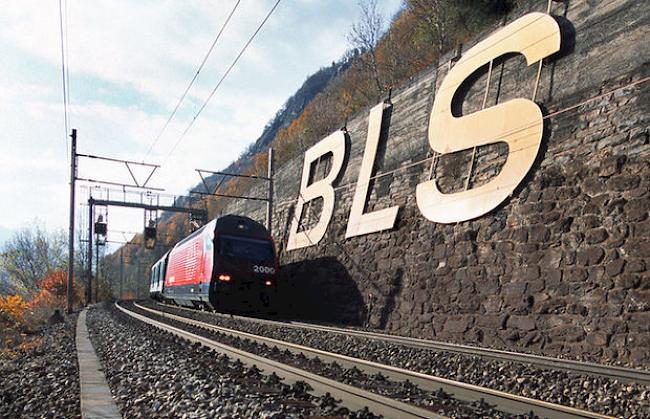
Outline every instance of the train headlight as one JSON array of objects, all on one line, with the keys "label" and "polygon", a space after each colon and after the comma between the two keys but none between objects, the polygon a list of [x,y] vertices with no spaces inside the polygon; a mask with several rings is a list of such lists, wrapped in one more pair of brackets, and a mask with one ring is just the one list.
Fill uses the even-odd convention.
[{"label": "train headlight", "polygon": [[227,274],[220,274],[218,278],[220,281],[229,282],[231,280],[231,276]]},{"label": "train headlight", "polygon": [[267,280],[263,283],[267,286],[271,286],[272,285],[272,281],[271,280]]}]

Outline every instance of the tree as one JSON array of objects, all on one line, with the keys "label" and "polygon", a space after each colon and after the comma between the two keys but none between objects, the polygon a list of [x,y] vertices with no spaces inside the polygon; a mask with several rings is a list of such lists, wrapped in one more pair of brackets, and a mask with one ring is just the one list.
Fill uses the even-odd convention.
[{"label": "tree", "polygon": [[360,0],[358,4],[361,11],[360,20],[353,25],[347,37],[349,43],[352,48],[360,50],[362,54],[360,57],[361,61],[370,73],[375,85],[378,94],[385,90],[380,78],[377,63],[376,51],[375,48],[383,35],[385,21],[383,16],[377,9],[377,0]]},{"label": "tree", "polygon": [[54,271],[50,271],[46,276],[41,283],[41,290],[45,290],[53,295],[61,298],[66,296],[67,288],[67,273],[62,270],[58,270]]},{"label": "tree", "polygon": [[65,233],[61,231],[49,234],[35,222],[31,228],[24,228],[15,233],[13,237],[6,242],[0,255],[0,269],[4,271],[11,282],[24,290],[28,294],[32,294],[38,291],[41,282],[49,271],[63,268],[67,266],[67,242]]}]

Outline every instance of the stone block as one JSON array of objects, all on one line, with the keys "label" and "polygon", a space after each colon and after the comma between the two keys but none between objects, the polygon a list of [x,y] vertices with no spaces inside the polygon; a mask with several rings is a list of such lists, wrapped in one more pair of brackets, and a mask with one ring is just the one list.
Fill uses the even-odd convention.
[{"label": "stone block", "polygon": [[618,275],[622,272],[625,265],[625,260],[623,259],[616,259],[611,262],[607,265],[605,269],[607,274],[611,277],[614,277]]},{"label": "stone block", "polygon": [[646,264],[643,260],[637,259],[635,260],[629,260],[626,264],[625,268],[625,272],[636,273],[645,272],[646,270]]},{"label": "stone block", "polygon": [[627,337],[627,342],[629,347],[637,347],[650,348],[650,333],[629,333]]},{"label": "stone block", "polygon": [[518,315],[513,315],[508,318],[507,323],[507,327],[527,331],[536,330],[536,325],[535,318],[529,315],[524,316]]},{"label": "stone block", "polygon": [[562,270],[558,269],[541,269],[541,276],[544,281],[546,288],[551,290],[555,289],[560,283],[562,279]]},{"label": "stone block", "polygon": [[608,235],[607,231],[603,228],[598,228],[587,231],[585,235],[585,241],[589,244],[596,244],[601,243],[607,239]]},{"label": "stone block", "polygon": [[533,306],[533,312],[543,314],[559,313],[563,313],[566,306],[566,299],[560,297],[547,298],[549,299],[539,300],[537,298]]},{"label": "stone block", "polygon": [[630,290],[627,294],[624,304],[624,307],[627,312],[650,311],[650,290]]},{"label": "stone block", "polygon": [[608,179],[607,184],[608,188],[610,188],[616,191],[624,191],[636,188],[640,182],[640,177],[636,175],[617,175],[612,177]]},{"label": "stone block", "polygon": [[604,249],[595,246],[579,251],[577,254],[577,264],[583,266],[590,266],[598,264],[602,260],[605,255]]},{"label": "stone block", "polygon": [[445,322],[444,327],[444,331],[450,333],[462,333],[466,332],[469,328],[470,324],[470,317],[460,317],[462,318],[449,319]]},{"label": "stone block", "polygon": [[621,167],[625,161],[625,156],[613,156],[606,158],[602,160],[599,166],[598,175],[601,177],[609,177],[620,173]]},{"label": "stone block", "polygon": [[641,238],[637,239],[630,240],[628,245],[626,245],[626,249],[630,256],[642,258],[650,258],[650,238]]},{"label": "stone block", "polygon": [[554,341],[577,342],[583,340],[585,336],[585,332],[583,328],[577,325],[567,324],[568,325],[559,326],[551,329],[547,331],[548,336]]},{"label": "stone block", "polygon": [[[503,305],[503,301],[501,296],[496,295],[490,295],[484,301],[482,305],[484,309],[487,313],[500,313],[502,309]],[[484,316],[479,316],[478,319],[482,318]]]},{"label": "stone block", "polygon": [[528,281],[527,292],[531,294],[535,294],[541,292],[545,287],[544,281],[540,279],[536,280]]},{"label": "stone block", "polygon": [[609,335],[605,333],[597,332],[598,333],[593,333],[587,334],[586,338],[586,342],[590,345],[597,347],[603,347],[608,345],[609,339]]},{"label": "stone block", "polygon": [[546,226],[542,225],[537,225],[529,227],[528,238],[530,242],[535,243],[545,243],[549,240],[550,236],[550,230]]},{"label": "stone block", "polygon": [[647,219],[650,212],[650,199],[646,198],[636,198],[628,201],[625,205],[625,212],[628,221],[633,222],[638,222],[643,221]]},{"label": "stone block", "polygon": [[513,271],[513,278],[517,281],[529,281],[534,280],[540,278],[540,270],[539,266],[522,266],[524,267],[515,268]]},{"label": "stone block", "polygon": [[577,267],[573,268],[568,268],[563,271],[563,280],[570,282],[581,282],[585,281],[588,277],[588,273],[587,269]]},{"label": "stone block", "polygon": [[615,279],[614,283],[617,288],[623,289],[628,290],[626,289],[636,288],[640,285],[641,279],[637,274],[624,274]]}]

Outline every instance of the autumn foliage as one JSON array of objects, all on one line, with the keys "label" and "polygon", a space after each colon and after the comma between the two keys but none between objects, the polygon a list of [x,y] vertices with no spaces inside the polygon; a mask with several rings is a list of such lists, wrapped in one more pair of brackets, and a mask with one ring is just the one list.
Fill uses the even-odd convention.
[{"label": "autumn foliage", "polygon": [[[45,278],[41,281],[39,289],[30,300],[25,300],[21,295],[16,295],[0,297],[0,324],[4,327],[15,329],[19,328],[24,329],[29,329],[40,325],[46,322],[49,316],[57,309],[63,312],[66,306],[67,280],[67,275],[65,271],[61,270],[48,271]],[[82,292],[81,285],[77,283],[73,297],[74,299],[73,304],[78,304],[81,300]]]},{"label": "autumn foliage", "polygon": [[20,295],[13,295],[4,297],[0,296],[0,323],[4,323],[11,327],[15,327],[23,322],[25,310],[30,306]]},{"label": "autumn foliage", "polygon": [[62,270],[50,271],[41,284],[41,292],[45,291],[57,297],[65,297],[67,290],[67,274]]}]

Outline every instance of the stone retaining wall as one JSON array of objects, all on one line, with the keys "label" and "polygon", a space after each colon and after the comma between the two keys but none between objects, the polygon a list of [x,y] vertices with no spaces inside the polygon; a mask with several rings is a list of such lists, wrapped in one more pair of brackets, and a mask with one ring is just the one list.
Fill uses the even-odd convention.
[{"label": "stone retaining wall", "polygon": [[[275,179],[274,234],[279,244],[287,282],[300,299],[298,306],[313,318],[361,323],[407,335],[489,346],[649,366],[650,344],[650,81],[642,82],[650,76],[650,4],[642,0],[599,1],[575,0],[552,5],[563,32],[563,51],[544,63],[537,100],[546,115],[544,140],[537,161],[525,180],[499,208],[473,221],[447,225],[431,223],[420,214],[415,201],[415,185],[429,179],[432,172],[427,130],[434,93],[448,71],[449,56],[393,93],[390,125],[382,138],[376,166],[377,173],[396,171],[373,182],[367,211],[400,205],[395,229],[345,240],[345,231],[366,137],[368,109],[347,123],[352,150],[337,188],[335,212],[325,237],[318,245],[287,252],[284,247],[299,185],[303,155],[278,169]],[[493,71],[487,106],[517,97],[531,97],[537,65],[526,67],[520,55],[498,62]],[[471,154],[471,150],[441,157],[432,171],[444,192],[463,188]],[[476,187],[494,177],[507,157],[508,146],[498,144],[479,148],[469,184]],[[469,88],[461,108],[466,115],[481,108],[487,76],[485,71]],[[227,211],[264,220],[264,208],[259,203],[234,202]],[[545,11],[546,1],[536,1],[526,10],[518,10],[509,21],[529,11]],[[320,210],[316,202],[304,217],[306,227],[317,219]]]}]

